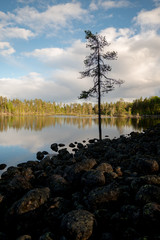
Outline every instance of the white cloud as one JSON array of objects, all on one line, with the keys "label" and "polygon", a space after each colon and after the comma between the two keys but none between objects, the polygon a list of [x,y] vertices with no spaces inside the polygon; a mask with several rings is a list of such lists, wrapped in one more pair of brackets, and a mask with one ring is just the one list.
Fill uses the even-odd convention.
[{"label": "white cloud", "polygon": [[112,1],[113,0],[108,1],[110,0],[106,1],[100,1],[101,6],[108,10],[108,9],[115,8],[121,8],[130,6],[130,2],[126,0]]},{"label": "white cloud", "polygon": [[92,0],[91,4],[89,5],[91,6],[89,6],[92,11],[97,10],[98,10],[99,6],[100,7],[106,10],[108,10],[114,8],[120,8],[127,7],[131,6],[131,2],[130,2],[127,0],[116,0],[118,1],[112,0],[105,0],[107,1],[101,0],[97,0],[97,2],[94,0]]},{"label": "white cloud", "polygon": [[13,47],[12,48],[9,42],[0,42],[0,55],[5,56],[7,56],[13,54],[15,51]]},{"label": "white cloud", "polygon": [[145,29],[146,27],[147,29],[150,28],[159,29],[160,27],[160,7],[158,7],[152,10],[148,10],[150,11],[143,10],[139,13],[137,17],[134,18],[134,21],[143,28]]},{"label": "white cloud", "polygon": [[71,25],[71,20],[75,20],[86,21],[89,19],[89,14],[87,10],[81,8],[81,4],[78,2],[73,3],[71,2],[72,3],[61,4],[50,6],[48,6],[46,10],[42,12],[38,11],[36,8],[27,6],[23,8],[19,8],[15,9],[14,13],[9,12],[7,13],[0,12],[0,19],[3,24],[7,27],[9,25],[13,26],[16,25],[21,25],[26,26],[26,27],[31,29],[37,33],[51,29],[54,31],[58,29],[58,28],[62,28],[67,26],[70,27]]},{"label": "white cloud", "polygon": [[69,68],[76,69],[83,64],[84,58],[88,51],[85,47],[85,43],[82,43],[79,39],[72,44],[72,46],[65,49],[59,48],[52,48],[36,49],[32,52],[24,53],[24,55],[30,57],[34,57],[50,66],[54,68],[68,69]]},{"label": "white cloud", "polygon": [[18,38],[27,40],[31,37],[33,37],[36,35],[29,30],[23,28],[13,27],[7,27],[5,28],[1,28],[0,31],[0,39],[4,39],[7,38],[5,39],[12,38]]},{"label": "white cloud", "polygon": [[130,35],[130,30],[125,29],[125,31],[123,31],[123,35],[120,34],[121,30],[117,31],[113,27],[112,29],[108,28],[110,29],[106,29],[101,33],[107,37],[109,34],[112,40],[111,44],[109,48],[118,52],[118,60],[110,63],[113,67],[112,74],[113,77],[118,78],[125,80],[125,82],[122,87],[117,89],[110,94],[112,97],[137,98],[142,96],[146,97],[158,94],[158,92],[160,89],[160,81],[159,77],[160,73],[160,58],[159,53],[156,49],[160,49],[160,36],[154,31],[141,32],[138,34]]}]

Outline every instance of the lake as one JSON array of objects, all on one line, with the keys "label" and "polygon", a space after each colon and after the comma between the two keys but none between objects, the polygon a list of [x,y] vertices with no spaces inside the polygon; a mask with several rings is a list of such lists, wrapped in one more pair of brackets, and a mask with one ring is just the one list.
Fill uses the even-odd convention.
[{"label": "lake", "polygon": [[[75,141],[80,142],[84,140],[88,140],[92,138],[98,138],[98,118],[96,117],[52,116],[0,116],[0,164],[3,163],[7,164],[7,167],[11,166],[15,166],[19,163],[24,162],[30,160],[36,160],[36,153],[39,151],[47,151],[52,154],[54,153],[50,148],[51,143],[64,143],[67,148],[70,143]],[[147,128],[160,122],[160,118],[146,118],[142,119],[126,118],[102,118],[102,125],[103,139],[107,134],[110,139],[117,137],[121,135],[126,135],[133,131],[143,131],[143,129]],[[2,172],[0,170],[0,175]]]}]

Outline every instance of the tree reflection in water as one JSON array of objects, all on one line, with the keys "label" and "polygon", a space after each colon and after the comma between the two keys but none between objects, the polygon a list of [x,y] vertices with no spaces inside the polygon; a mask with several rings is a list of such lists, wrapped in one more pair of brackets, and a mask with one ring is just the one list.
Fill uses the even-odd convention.
[{"label": "tree reflection in water", "polygon": [[[98,125],[98,118],[96,117],[85,117],[65,116],[1,116],[0,119],[0,130],[1,132],[6,131],[11,128],[18,130],[22,129],[29,130],[40,131],[44,128],[53,126],[52,127],[68,125],[77,127],[79,129],[84,128],[82,129],[92,128],[93,125]],[[127,127],[132,127],[134,132],[135,131],[141,131],[156,124],[160,123],[160,118],[156,117],[146,118],[131,118],[106,117],[102,118],[102,127],[104,128],[108,126],[112,127],[116,127],[120,133],[123,133],[123,129]]]}]

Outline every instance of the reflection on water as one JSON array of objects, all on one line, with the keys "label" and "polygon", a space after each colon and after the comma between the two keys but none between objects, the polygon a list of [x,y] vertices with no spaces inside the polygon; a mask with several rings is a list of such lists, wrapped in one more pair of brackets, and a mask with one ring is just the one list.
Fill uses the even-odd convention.
[{"label": "reflection on water", "polygon": [[[55,142],[60,143],[65,143],[67,148],[70,143],[76,141],[81,142],[90,138],[98,138],[98,117],[81,117],[59,116],[0,116],[0,164],[5,163],[9,166],[13,165],[17,165],[18,163],[30,160],[36,160],[36,152],[45,150],[49,152],[49,153],[53,153],[51,149],[50,150],[50,145]],[[126,135],[133,131],[142,131],[147,128],[160,122],[160,118],[146,118],[142,119],[126,118],[102,118],[102,126],[103,138],[106,134],[111,138],[118,137],[122,134]],[[0,174],[2,173],[0,170]]]},{"label": "reflection on water", "polygon": [[[4,116],[0,117],[0,132],[7,131],[11,128],[18,130],[25,129],[36,131],[40,131],[44,128],[52,126],[52,127],[56,127],[57,125],[62,126],[66,125],[75,126],[79,129],[83,128],[92,128],[94,124],[95,125],[98,125],[98,118],[96,117],[82,117],[56,116]],[[119,131],[122,132],[124,127],[132,127],[134,132],[134,130],[138,131],[142,131],[142,130],[158,123],[160,123],[160,118],[155,118],[157,117],[151,118],[117,118],[111,117],[113,118],[102,118],[102,127],[106,127],[109,125],[110,127],[114,127],[116,126]]]}]

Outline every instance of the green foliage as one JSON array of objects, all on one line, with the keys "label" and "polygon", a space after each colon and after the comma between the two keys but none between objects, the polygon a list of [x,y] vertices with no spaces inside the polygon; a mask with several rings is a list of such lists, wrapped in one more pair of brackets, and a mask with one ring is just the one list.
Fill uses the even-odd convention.
[{"label": "green foliage", "polygon": [[[60,103],[50,102],[46,102],[40,99],[30,100],[26,100],[22,101],[18,99],[9,100],[0,96],[0,114],[17,115],[53,115],[57,114],[72,115],[91,115],[98,114],[98,104],[93,105],[92,103],[82,103],[84,104],[76,103],[64,104]],[[102,115],[111,116],[129,116],[133,115],[137,116],[148,115],[160,115],[160,97],[155,96],[153,97],[143,99],[141,98],[136,100],[132,102],[126,102],[122,99],[114,103],[108,103],[106,102],[101,104]]]}]

